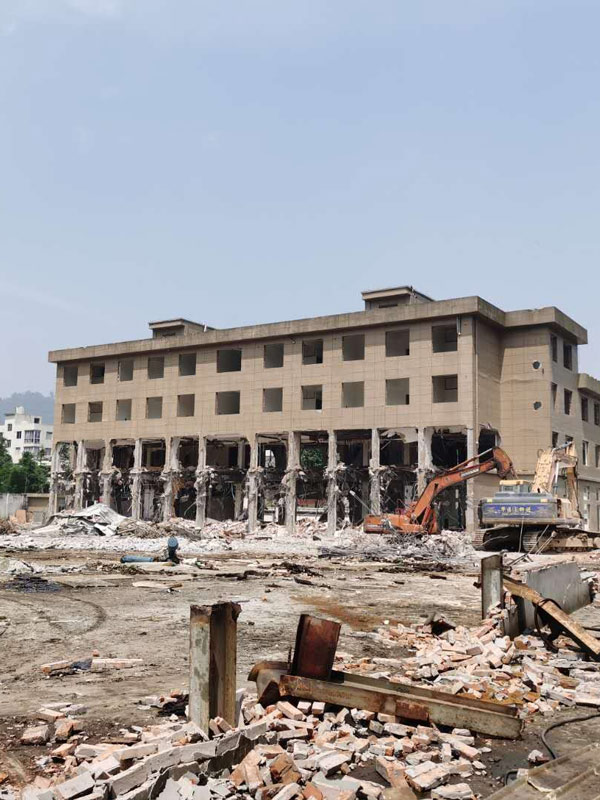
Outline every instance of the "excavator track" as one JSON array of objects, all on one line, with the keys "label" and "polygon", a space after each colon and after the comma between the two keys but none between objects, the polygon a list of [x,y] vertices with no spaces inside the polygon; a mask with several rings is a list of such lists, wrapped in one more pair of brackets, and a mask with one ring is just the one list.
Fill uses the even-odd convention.
[{"label": "excavator track", "polygon": [[[582,529],[564,528],[545,529],[535,528],[521,532],[520,527],[504,526],[495,528],[478,530],[473,536],[473,545],[475,549],[491,551],[506,550],[525,552],[540,552],[544,553],[563,552],[586,552],[600,548],[600,533],[587,531]],[[519,540],[522,546],[519,549]]]}]

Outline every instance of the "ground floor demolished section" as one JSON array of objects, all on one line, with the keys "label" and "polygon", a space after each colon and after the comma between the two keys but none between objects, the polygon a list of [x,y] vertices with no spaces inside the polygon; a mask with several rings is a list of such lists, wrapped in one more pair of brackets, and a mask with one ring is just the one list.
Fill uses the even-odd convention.
[{"label": "ground floor demolished section", "polygon": [[[99,501],[132,519],[158,522],[177,517],[195,521],[200,528],[207,520],[246,520],[250,531],[261,523],[274,522],[293,532],[297,519],[307,517],[327,521],[330,534],[340,527],[360,524],[366,514],[388,513],[407,506],[424,488],[431,477],[493,447],[499,439],[497,432],[483,428],[477,437],[472,428],[422,428],[284,432],[237,436],[190,436],[124,440],[57,442],[53,448],[49,513],[67,509],[82,509]],[[457,486],[438,500],[438,515],[442,529],[472,529],[476,522],[473,484]]]}]

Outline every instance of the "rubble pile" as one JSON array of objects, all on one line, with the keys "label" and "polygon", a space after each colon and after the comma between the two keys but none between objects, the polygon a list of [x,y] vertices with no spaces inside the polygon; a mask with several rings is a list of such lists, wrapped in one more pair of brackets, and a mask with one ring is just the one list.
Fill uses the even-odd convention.
[{"label": "rubble pile", "polygon": [[336,557],[386,562],[401,562],[404,569],[446,569],[459,566],[473,566],[479,562],[480,558],[473,547],[471,535],[465,532],[443,531],[439,534],[413,535],[393,534],[364,536],[345,539],[342,543],[319,548],[319,552],[322,557]]},{"label": "rubble pile", "polygon": [[[36,724],[26,729],[21,738],[22,744],[50,747],[48,758],[37,759],[44,771],[22,793],[23,800],[108,800],[112,798],[174,800],[216,800],[228,797],[261,800],[355,800],[379,800],[385,788],[402,789],[405,800],[432,789],[431,798],[465,800],[474,798],[466,779],[477,773],[484,774],[487,769],[480,758],[490,747],[477,748],[469,730],[455,729],[446,734],[434,727],[405,725],[393,716],[358,710],[330,708],[323,703],[304,701],[293,704],[284,700],[264,709],[253,694],[244,696],[239,728],[234,729],[220,717],[210,721],[211,740],[196,725],[173,718],[162,724],[122,731],[118,742],[88,743],[78,716],[85,708],[55,704],[37,712]],[[363,773],[373,776],[365,780]]]},{"label": "rubble pile", "polygon": [[518,706],[522,718],[537,713],[550,715],[560,708],[580,705],[600,708],[600,663],[585,660],[585,655],[573,647],[571,639],[560,637],[555,643],[558,653],[549,652],[541,638],[534,635],[522,635],[512,640],[502,632],[503,612],[498,609],[478,627],[473,629],[450,626],[438,635],[431,633],[437,621],[421,626],[388,626],[378,629],[377,638],[381,641],[413,651],[414,655],[398,659],[388,658],[363,659],[358,662],[345,661],[343,670],[384,677],[394,682],[427,686],[452,694]]}]

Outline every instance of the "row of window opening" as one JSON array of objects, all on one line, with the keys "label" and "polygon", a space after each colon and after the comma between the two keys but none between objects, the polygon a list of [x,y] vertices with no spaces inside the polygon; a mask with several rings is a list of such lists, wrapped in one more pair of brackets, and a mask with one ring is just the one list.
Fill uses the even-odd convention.
[{"label": "row of window opening", "polygon": [[[432,399],[434,403],[454,402],[458,401],[458,379],[456,375],[434,376],[432,380]],[[409,378],[398,378],[385,380],[385,402],[387,406],[410,405]],[[364,381],[341,383],[341,408],[357,408],[364,407]],[[220,415],[240,414],[241,391],[222,391],[215,393],[215,414]],[[323,406],[323,385],[303,385],[301,389],[301,410],[321,410]],[[263,397],[262,410],[267,413],[283,411],[283,388],[279,387],[263,388]],[[177,417],[195,416],[195,394],[190,394],[177,395]],[[146,419],[161,419],[163,410],[163,397],[147,397],[146,402]],[[116,421],[127,421],[132,419],[132,399],[118,399],[116,403]],[[88,402],[88,422],[100,422],[103,418],[103,401]],[[76,403],[62,405],[62,423],[75,423]]]},{"label": "row of window opening", "polygon": [[[385,349],[386,357],[398,357],[410,355],[410,331],[406,329],[386,331],[385,340]],[[457,350],[458,337],[455,325],[441,325],[432,327],[432,338],[433,352],[446,352]],[[217,349],[216,358],[216,371],[220,373],[242,371],[242,350],[238,348]],[[365,359],[365,334],[351,334],[342,337],[342,361],[359,361]],[[317,338],[302,340],[302,365],[323,364],[324,340]],[[263,355],[263,365],[265,369],[282,368],[284,363],[284,343],[264,344]],[[197,361],[195,352],[179,354],[178,370],[180,376],[192,376],[196,374]],[[164,377],[165,361],[164,356],[150,356],[147,360],[147,379],[160,379]],[[118,361],[118,381],[123,382],[132,381],[134,376],[134,358],[127,358]],[[63,382],[65,386],[77,386],[80,368],[76,365],[65,365],[63,372]],[[90,384],[103,384],[105,377],[105,363],[93,362],[90,366]]]}]

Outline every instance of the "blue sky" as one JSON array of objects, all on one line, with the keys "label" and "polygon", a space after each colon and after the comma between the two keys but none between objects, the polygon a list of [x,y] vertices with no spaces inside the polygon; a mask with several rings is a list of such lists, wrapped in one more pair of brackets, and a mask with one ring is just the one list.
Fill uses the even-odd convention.
[{"label": "blue sky", "polygon": [[0,392],[53,389],[53,371],[46,361],[48,349],[145,337],[149,320],[183,316],[220,327],[360,309],[360,289],[409,283],[437,299],[478,294],[506,310],[555,304],[588,328],[591,344],[581,349],[581,368],[600,376],[599,262],[600,140],[600,4],[591,0],[395,0],[2,0],[0,7],[0,161],[1,335],[5,344],[0,373]]}]

